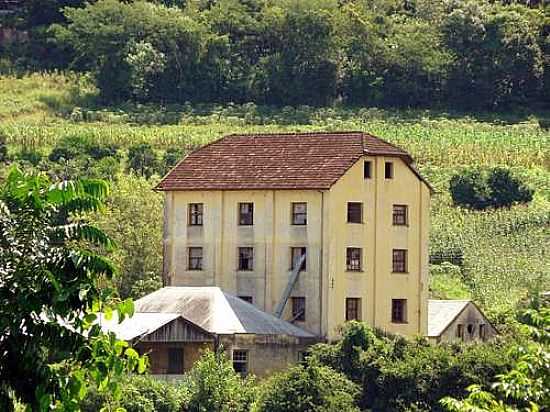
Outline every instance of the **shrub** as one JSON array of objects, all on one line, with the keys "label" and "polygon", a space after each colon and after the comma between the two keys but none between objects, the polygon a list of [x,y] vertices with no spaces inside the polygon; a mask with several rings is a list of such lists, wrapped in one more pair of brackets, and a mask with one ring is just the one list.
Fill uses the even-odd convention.
[{"label": "shrub", "polygon": [[189,398],[187,409],[188,412],[224,412],[228,411],[235,412],[242,412],[249,411],[254,395],[253,381],[248,379],[244,379],[234,371],[232,364],[223,353],[219,352],[206,351],[190,372],[188,384]]},{"label": "shrub", "polygon": [[34,166],[38,165],[42,159],[42,154],[39,152],[35,150],[31,149],[27,149],[25,148],[19,153],[18,157],[20,160],[28,162]]},{"label": "shrub", "polygon": [[80,407],[83,412],[95,412],[99,411],[104,407],[108,406],[107,410],[115,410],[118,406],[122,407],[128,412],[182,412],[185,402],[184,392],[180,390],[177,386],[168,382],[161,381],[150,376],[129,376],[122,381],[120,401],[114,402],[105,392],[99,393],[96,387],[91,387],[84,400],[80,403]]},{"label": "shrub", "polygon": [[527,203],[531,201],[533,196],[533,190],[524,184],[507,169],[501,168],[493,168],[492,170],[486,171],[475,169],[467,170],[464,172],[453,176],[450,181],[450,189],[452,198],[455,205],[461,206],[476,210],[481,210],[491,207],[497,208],[504,207],[509,207],[516,203]]},{"label": "shrub", "polygon": [[355,404],[355,399],[359,393],[359,388],[343,375],[326,366],[317,365],[312,363],[295,366],[270,378],[261,388],[258,400],[252,410],[256,412],[283,412],[292,411],[296,412],[323,411],[328,412],[337,410],[343,412],[360,411]]},{"label": "shrub", "polygon": [[488,385],[496,374],[506,371],[512,362],[507,355],[507,344],[495,343],[486,343],[475,345],[456,345],[442,344],[434,346],[428,345],[425,340],[411,341],[397,336],[385,335],[360,322],[348,322],[342,330],[342,340],[335,344],[320,344],[312,347],[310,357],[311,361],[330,366],[361,386],[361,394],[357,405],[362,409],[393,411],[418,410],[442,410],[438,403],[439,399],[446,395],[461,396],[465,394],[464,388],[472,384]]},{"label": "shrub", "polygon": [[510,170],[502,168],[494,168],[491,172],[488,178],[488,184],[491,189],[491,202],[494,207],[509,207],[515,203],[527,203],[531,201],[533,197],[533,190],[525,185],[516,177],[511,174]]},{"label": "shrub", "polygon": [[128,150],[128,169],[137,173],[137,174],[146,178],[150,178],[157,170],[158,166],[158,161],[157,156],[150,144],[144,143],[132,146]]},{"label": "shrub", "polygon": [[481,172],[477,170],[468,170],[464,172],[453,176],[450,181],[450,189],[452,198],[455,205],[458,205],[473,209],[480,210],[487,208],[489,205],[489,199],[490,193],[485,179]]},{"label": "shrub", "polygon": [[136,376],[129,378],[123,390],[123,394],[121,398],[121,406],[125,408],[128,412],[145,412],[149,410],[156,412],[178,412],[182,410],[184,400],[174,385],[154,378],[149,376]]},{"label": "shrub", "polygon": [[183,155],[183,150],[177,147],[169,147],[165,152],[162,161],[162,165],[163,169],[162,173],[165,174],[169,171],[182,159]]},{"label": "shrub", "polygon": [[81,155],[86,154],[90,145],[88,139],[81,136],[68,136],[61,139],[57,145],[53,149],[48,157],[49,161],[58,162],[62,159],[66,161],[73,159]]}]

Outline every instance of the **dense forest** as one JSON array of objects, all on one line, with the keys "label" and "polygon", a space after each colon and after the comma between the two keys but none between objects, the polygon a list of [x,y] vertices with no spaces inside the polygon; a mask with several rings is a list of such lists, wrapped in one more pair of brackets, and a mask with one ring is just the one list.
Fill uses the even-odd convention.
[{"label": "dense forest", "polygon": [[69,69],[91,73],[105,103],[129,100],[160,103],[219,102],[320,106],[340,102],[356,105],[501,109],[525,105],[540,106],[550,103],[550,11],[545,2],[408,0],[205,0],[189,1],[49,0],[24,2],[19,12],[9,18],[7,25],[26,31],[28,41],[6,44],[0,54],[10,57],[3,60],[3,70],[48,69]]}]

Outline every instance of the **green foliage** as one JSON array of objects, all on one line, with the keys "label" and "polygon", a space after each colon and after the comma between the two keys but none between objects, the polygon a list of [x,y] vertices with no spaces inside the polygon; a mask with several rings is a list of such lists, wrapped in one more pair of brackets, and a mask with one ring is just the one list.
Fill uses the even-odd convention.
[{"label": "green foliage", "polygon": [[341,374],[328,367],[309,363],[305,364],[292,367],[286,371],[273,376],[261,386],[260,393],[252,410],[256,412],[280,412],[293,411],[298,412],[321,411],[326,412],[338,410],[344,412],[356,412],[360,411],[355,405],[355,399],[359,392],[358,387]]},{"label": "green foliage", "polygon": [[472,385],[467,388],[468,396],[462,400],[455,399],[451,396],[447,396],[440,401],[447,411],[456,412],[477,411],[481,412],[490,411],[513,412],[520,410],[535,412],[544,410],[550,403],[550,354],[549,350],[550,338],[550,308],[546,307],[537,312],[533,310],[527,311],[521,316],[524,326],[532,340],[525,345],[518,345],[512,349],[512,355],[516,360],[515,364],[511,370],[496,376],[497,381],[491,385],[492,392],[485,391],[480,385]]},{"label": "green foliage", "polygon": [[96,225],[112,235],[119,247],[110,254],[111,259],[121,268],[120,276],[114,281],[121,297],[129,297],[138,298],[157,289],[162,286],[161,276],[162,264],[162,218],[163,200],[162,195],[151,190],[152,182],[140,177],[119,175],[113,185],[113,189],[109,197],[106,201],[106,213],[95,214],[93,220]]},{"label": "green foliage", "polygon": [[463,280],[463,275],[459,267],[447,262],[445,262],[439,265],[430,265],[430,297],[436,299],[470,299],[470,291],[464,283]]},{"label": "green foliage", "polygon": [[[66,54],[58,60],[72,59],[72,66],[92,71],[103,97],[111,102],[129,99],[145,102],[223,101],[228,102],[254,101],[282,105],[323,105],[332,103],[341,97],[351,103],[399,106],[436,106],[442,103],[467,107],[487,107],[516,105],[543,100],[547,77],[548,26],[543,9],[537,10],[515,4],[465,1],[399,2],[391,0],[354,1],[318,0],[273,2],[226,0],[196,4],[189,2],[173,7],[171,2],[161,2],[101,0],[80,8],[67,8],[64,13],[68,24],[56,24],[52,30],[59,48]],[[112,21],[110,30],[103,30],[102,21]]]},{"label": "green foliage", "polygon": [[463,206],[469,208],[477,210],[481,210],[491,207],[497,208],[502,207],[509,207],[516,203],[527,203],[531,201],[533,197],[533,190],[528,187],[524,184],[516,177],[511,174],[510,170],[502,168],[495,168],[488,172],[476,169],[465,171],[452,177],[450,181],[450,190],[455,205]]},{"label": "green foliage", "polygon": [[[76,411],[90,383],[97,384],[100,391],[110,391],[116,398],[120,390],[116,379],[122,374],[136,370],[143,372],[147,363],[125,342],[117,341],[113,335],[104,335],[96,323],[96,314],[111,297],[112,290],[101,288],[101,279],[111,279],[117,272],[109,260],[93,252],[92,247],[113,248],[114,242],[84,218],[83,214],[99,210],[109,191],[105,182],[88,180],[52,182],[44,175],[27,175],[12,167],[0,192],[0,273],[2,277],[0,288],[0,327],[3,332],[0,341],[0,352],[7,355],[0,364],[0,398],[2,410],[13,411],[13,399],[17,399],[36,410]],[[133,313],[133,303],[124,301],[116,306],[121,319]]]},{"label": "green foliage", "polygon": [[184,153],[183,155],[183,150],[177,147],[168,147],[165,152],[162,161],[162,169],[163,167],[162,174],[164,175],[168,173],[179,161],[183,159]]},{"label": "green foliage", "polygon": [[409,341],[399,337],[385,336],[371,329],[365,324],[357,322],[349,322],[343,328],[341,341],[332,345],[319,344],[312,349],[310,357],[313,361],[329,366],[345,375],[351,380],[362,387],[359,408],[389,411],[418,410],[439,410],[437,405],[440,398],[449,394],[463,395],[465,386],[473,384],[486,384],[497,374],[505,371],[511,362],[509,358],[503,355],[506,351],[506,346],[497,342],[474,345],[429,345],[424,341]]},{"label": "green foliage", "polygon": [[188,377],[187,387],[189,392],[189,397],[187,407],[187,412],[201,412],[205,411],[214,412],[244,412],[249,410],[255,395],[255,390],[251,378],[243,379],[240,375],[235,372],[231,363],[222,352],[215,353],[211,351],[205,351],[200,360],[196,362]]},{"label": "green foliage", "polygon": [[139,175],[148,179],[157,171],[159,166],[156,152],[153,149],[150,144],[146,143],[131,146],[128,150],[128,169],[133,171]]},{"label": "green foliage", "polygon": [[160,380],[151,376],[127,376],[120,382],[121,390],[121,395],[119,399],[114,401],[109,393],[99,393],[96,387],[92,387],[80,404],[81,412],[96,412],[105,407],[110,407],[111,410],[117,407],[122,407],[128,412],[179,412],[183,410],[185,399],[184,392],[184,388],[180,388],[171,383]]}]

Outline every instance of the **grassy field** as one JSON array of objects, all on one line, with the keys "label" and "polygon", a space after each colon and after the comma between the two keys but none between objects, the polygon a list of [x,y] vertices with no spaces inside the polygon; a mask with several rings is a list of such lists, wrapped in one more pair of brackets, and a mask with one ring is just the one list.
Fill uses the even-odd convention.
[{"label": "grassy field", "polygon": [[[0,133],[5,136],[13,153],[24,148],[47,152],[61,137],[73,135],[89,136],[98,142],[119,144],[122,148],[138,142],[149,142],[161,150],[174,145],[190,148],[206,143],[225,134],[277,131],[364,130],[397,144],[411,152],[421,170],[438,191],[432,202],[431,253],[460,253],[464,261],[461,267],[446,265],[433,267],[433,295],[441,297],[472,296],[493,315],[505,313],[530,291],[550,290],[550,260],[548,247],[550,241],[550,132],[539,125],[539,119],[549,117],[545,114],[518,113],[505,115],[490,113],[470,115],[429,111],[391,111],[372,108],[267,108],[254,105],[194,106],[188,105],[168,107],[127,105],[114,108],[98,106],[94,90],[86,80],[75,76],[35,74],[24,78],[0,78]],[[466,166],[489,166],[509,166],[536,190],[535,200],[528,206],[516,206],[508,210],[472,212],[453,207],[448,190],[448,180]]]}]

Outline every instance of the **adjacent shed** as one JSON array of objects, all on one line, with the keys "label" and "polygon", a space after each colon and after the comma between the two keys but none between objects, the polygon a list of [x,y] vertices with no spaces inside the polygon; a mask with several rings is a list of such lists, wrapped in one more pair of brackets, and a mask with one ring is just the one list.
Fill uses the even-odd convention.
[{"label": "adjacent shed", "polygon": [[443,342],[462,341],[467,342],[488,340],[496,335],[497,331],[477,306],[471,300],[428,300],[428,339],[433,342]]},{"label": "adjacent shed", "polygon": [[277,318],[236,297],[223,292],[219,287],[165,287],[135,301],[135,315],[119,324],[115,319],[109,321],[102,319],[101,324],[104,329],[113,332],[121,339],[132,342],[139,352],[149,354],[152,374],[164,376],[180,375],[191,368],[200,355],[202,349],[210,349],[223,348],[232,360],[236,370],[244,374],[251,373],[261,376],[272,373],[300,360],[308,346],[318,341],[315,335],[290,323]]}]

